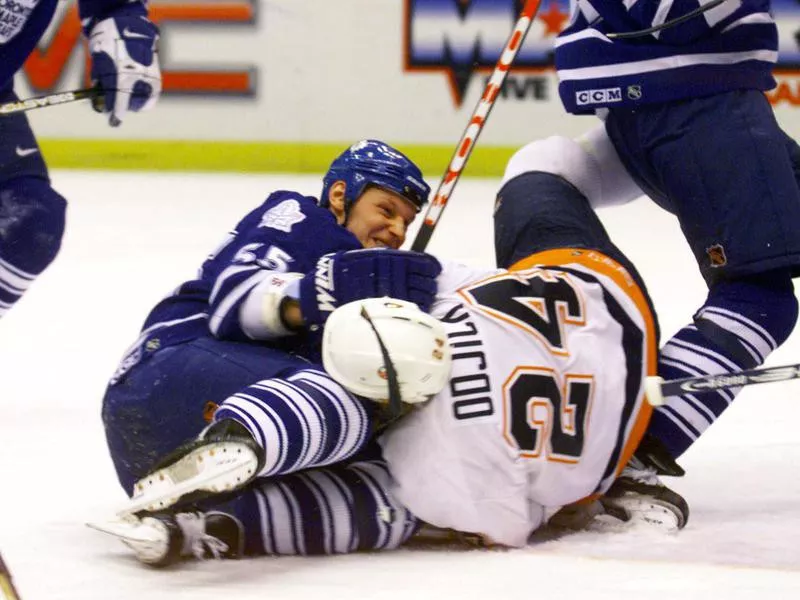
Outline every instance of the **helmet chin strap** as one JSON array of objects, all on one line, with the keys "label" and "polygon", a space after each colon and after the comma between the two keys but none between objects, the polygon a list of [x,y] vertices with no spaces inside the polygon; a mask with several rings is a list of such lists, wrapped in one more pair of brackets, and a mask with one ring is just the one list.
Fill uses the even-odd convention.
[{"label": "helmet chin strap", "polygon": [[385,345],[371,318],[364,307],[362,305],[360,316],[368,322],[377,339],[384,363],[388,382],[389,394],[389,410],[391,418],[395,418],[400,416],[402,411],[402,401],[398,379],[396,370]]},{"label": "helmet chin strap", "polygon": [[344,217],[340,227],[347,228],[348,223],[353,204],[355,203],[355,199],[353,202],[348,202],[346,195],[343,200],[342,207]]},{"label": "helmet chin strap", "polygon": [[[360,198],[364,191],[367,189],[368,185],[366,185],[359,196],[355,197],[352,202],[349,202],[346,195],[343,202],[343,206],[344,218],[341,227],[347,228],[352,209],[355,204]],[[345,194],[347,190],[345,186]]]}]

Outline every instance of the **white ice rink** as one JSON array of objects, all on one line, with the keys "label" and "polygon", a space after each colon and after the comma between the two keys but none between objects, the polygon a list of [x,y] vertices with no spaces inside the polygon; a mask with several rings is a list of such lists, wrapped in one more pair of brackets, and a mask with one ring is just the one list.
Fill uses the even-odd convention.
[{"label": "white ice rink", "polygon": [[[142,567],[121,544],[85,527],[83,522],[109,514],[123,498],[107,455],[100,419],[100,402],[106,381],[152,305],[183,280],[191,277],[205,256],[244,213],[277,187],[319,193],[316,177],[119,174],[55,172],[54,184],[69,200],[68,229],[61,255],[19,304],[0,323],[0,475],[0,548],[24,600],[163,599],[169,598],[259,600],[411,599],[556,600],[579,598],[626,600],[661,599],[800,599],[800,381],[749,387],[716,425],[681,460],[688,474],[671,485],[686,497],[693,511],[687,528],[673,537],[643,530],[604,534],[584,533],[510,552],[419,550],[320,558],[267,558],[241,561],[190,563],[163,572]],[[643,199],[627,207],[605,210],[601,215],[614,238],[639,266],[658,308],[665,338],[685,323],[704,298],[705,288],[674,220]],[[491,206],[498,181],[466,179],[460,183],[429,248],[434,253],[476,264],[492,265]],[[800,363],[800,329],[769,361],[769,365]]]}]

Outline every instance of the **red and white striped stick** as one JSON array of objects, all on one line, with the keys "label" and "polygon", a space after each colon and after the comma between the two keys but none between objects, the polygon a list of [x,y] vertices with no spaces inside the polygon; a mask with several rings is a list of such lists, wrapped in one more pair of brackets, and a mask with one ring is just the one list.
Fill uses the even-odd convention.
[{"label": "red and white striped stick", "polygon": [[438,187],[434,198],[428,208],[423,222],[411,246],[412,251],[424,251],[480,134],[493,107],[508,73],[522,45],[540,5],[541,0],[526,0],[515,26],[462,136],[457,145],[446,172]]}]

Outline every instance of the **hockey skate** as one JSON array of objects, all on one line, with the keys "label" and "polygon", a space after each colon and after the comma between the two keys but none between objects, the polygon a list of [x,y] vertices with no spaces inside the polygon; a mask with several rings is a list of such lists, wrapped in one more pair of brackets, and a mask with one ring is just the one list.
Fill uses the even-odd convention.
[{"label": "hockey skate", "polygon": [[133,495],[128,504],[118,511],[119,516],[132,515],[141,512],[158,512],[175,505],[196,502],[213,495],[230,492],[242,487],[256,477],[264,462],[264,452],[244,426],[232,419],[225,419],[210,425],[194,440],[182,446],[163,460],[161,464],[134,485]]},{"label": "hockey skate", "polygon": [[684,498],[664,485],[660,480],[655,467],[649,466],[634,456],[608,491],[599,500],[606,515],[625,523],[643,522],[669,532],[676,531],[685,527],[689,517],[689,508]]},{"label": "hockey skate", "polygon": [[156,567],[168,566],[188,557],[203,559],[211,557],[216,559],[227,558],[233,559],[243,556],[244,534],[242,524],[232,516],[221,512],[212,511],[207,513],[197,512],[166,513],[149,515],[139,518],[131,516],[109,521],[87,523],[89,527],[116,537],[133,550],[138,560],[145,564]]}]

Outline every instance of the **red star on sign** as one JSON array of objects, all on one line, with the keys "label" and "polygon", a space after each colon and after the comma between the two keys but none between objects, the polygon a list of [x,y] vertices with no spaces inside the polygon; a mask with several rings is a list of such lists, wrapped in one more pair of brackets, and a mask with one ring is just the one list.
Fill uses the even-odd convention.
[{"label": "red star on sign", "polygon": [[545,25],[545,35],[558,35],[561,31],[569,18],[568,13],[561,10],[558,4],[555,0],[549,0],[547,12],[539,12],[538,17]]}]

